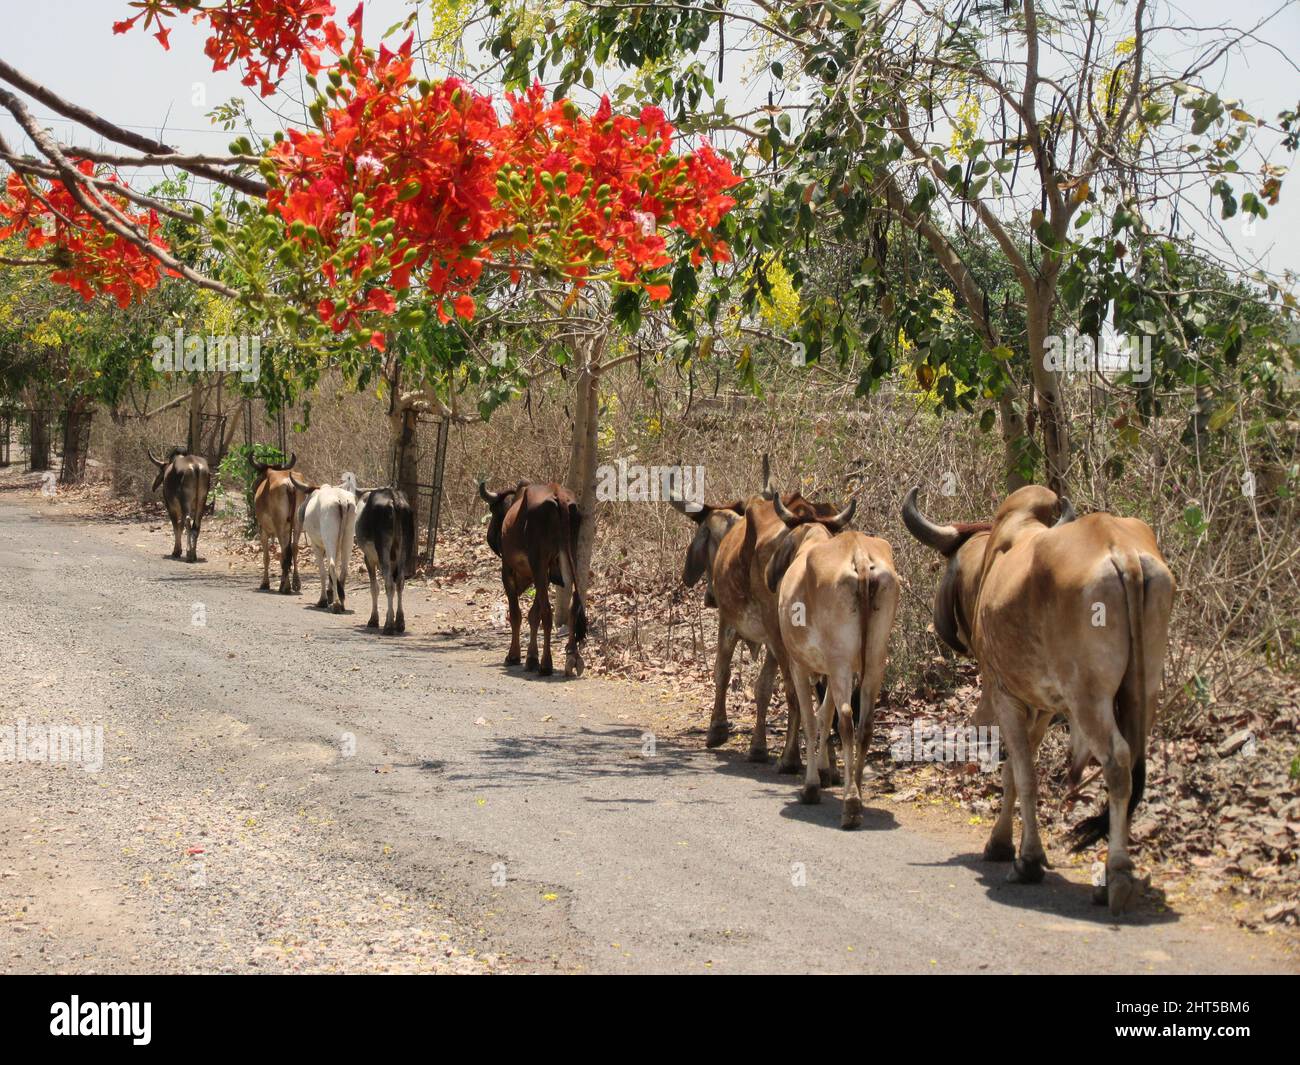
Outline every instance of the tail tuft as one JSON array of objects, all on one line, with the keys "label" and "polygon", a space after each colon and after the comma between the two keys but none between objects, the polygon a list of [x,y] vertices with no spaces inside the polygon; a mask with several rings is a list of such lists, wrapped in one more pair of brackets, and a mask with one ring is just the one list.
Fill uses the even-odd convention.
[{"label": "tail tuft", "polygon": [[[1070,830],[1069,835],[1072,853],[1078,853],[1108,837],[1110,829],[1110,812],[1108,803],[1099,813],[1084,820]],[[1128,805],[1128,813],[1130,818],[1143,797],[1145,786],[1145,757],[1134,763],[1131,771],[1132,788]]]},{"label": "tail tuft", "polygon": [[576,643],[580,644],[587,639],[587,616],[585,606],[575,586],[572,607],[572,618]]}]

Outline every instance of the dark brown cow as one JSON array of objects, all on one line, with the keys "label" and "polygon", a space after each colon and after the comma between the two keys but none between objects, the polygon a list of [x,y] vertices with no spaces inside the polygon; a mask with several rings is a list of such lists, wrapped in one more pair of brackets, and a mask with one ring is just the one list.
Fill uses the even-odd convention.
[{"label": "dark brown cow", "polygon": [[[778,668],[785,684],[788,708],[786,736],[779,764],[780,773],[799,773],[799,707],[780,630],[776,594],[766,586],[766,569],[788,526],[777,515],[770,491],[763,492],[744,505],[710,506],[671,500],[672,505],[700,525],[688,551],[683,580],[689,587],[707,575],[706,604],[719,607],[719,630],[715,664],[715,702],[705,745],[715,747],[724,742],[729,732],[725,700],[736,643],[743,638],[752,649],[765,645],[767,651],[756,685],[756,718],[748,756],[750,761],[765,762],[768,756],[766,717]],[[855,504],[839,512],[831,505],[810,503],[797,492],[784,496],[782,502],[797,524],[816,522],[837,533],[851,518]]]},{"label": "dark brown cow", "polygon": [[186,535],[186,562],[197,562],[197,543],[210,485],[210,470],[204,457],[190,454],[183,448],[172,448],[166,461],[157,459],[147,450],[148,456],[159,470],[152,487],[155,492],[162,486],[165,504],[173,528],[174,544],[171,558],[181,557],[182,533]]},{"label": "dark brown cow", "polygon": [[254,511],[262,548],[263,574],[260,590],[269,590],[270,539],[274,537],[280,543],[281,559],[281,577],[278,591],[282,594],[300,591],[297,544],[301,531],[299,504],[305,502],[309,493],[301,491],[296,487],[290,472],[296,461],[296,454],[291,454],[287,462],[279,465],[264,463],[250,459],[250,463],[257,472],[254,490]]},{"label": "dark brown cow", "polygon": [[[530,642],[525,668],[546,676],[553,673],[551,646],[552,616],[548,582],[572,589],[571,625],[565,650],[565,676],[581,674],[583,667],[579,646],[586,638],[587,616],[576,581],[576,556],[581,514],[573,493],[560,484],[518,484],[515,488],[496,493],[487,490],[485,482],[479,482],[479,493],[489,507],[491,516],[486,538],[490,547],[502,559],[502,579],[508,601],[512,637],[506,665],[518,664],[521,660],[520,645],[521,612],[518,597],[531,583],[535,589],[534,602],[529,612]],[[543,630],[543,649],[539,660],[536,633],[540,622]]]}]

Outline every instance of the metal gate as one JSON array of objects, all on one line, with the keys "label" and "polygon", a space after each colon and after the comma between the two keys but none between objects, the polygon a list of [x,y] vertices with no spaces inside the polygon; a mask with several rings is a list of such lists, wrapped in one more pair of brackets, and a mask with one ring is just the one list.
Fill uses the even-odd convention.
[{"label": "metal gate", "polygon": [[[255,405],[253,398],[245,398],[244,403],[244,443],[249,449],[256,443],[274,443],[280,452],[287,457],[287,412],[283,406],[274,412],[268,411],[263,403],[259,402]],[[259,416],[257,420],[257,429],[262,431],[255,431],[255,411]],[[272,440],[263,439],[267,435],[272,435]]]}]

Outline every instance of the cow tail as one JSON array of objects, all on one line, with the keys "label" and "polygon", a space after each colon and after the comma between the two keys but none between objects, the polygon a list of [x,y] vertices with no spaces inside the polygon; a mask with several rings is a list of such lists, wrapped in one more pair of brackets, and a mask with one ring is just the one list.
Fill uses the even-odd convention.
[{"label": "cow tail", "polygon": [[355,520],[354,515],[355,503],[344,503],[340,509],[340,524],[337,544],[335,551],[335,577],[336,583],[341,584],[345,579],[348,566],[350,562],[352,543],[352,532]]},{"label": "cow tail", "polygon": [[858,665],[858,681],[854,689],[852,703],[855,728],[858,724],[861,712],[862,687],[868,675],[870,647],[869,640],[870,622],[879,585],[879,578],[867,555],[859,554],[854,558],[857,572],[857,590],[860,630],[860,659]]},{"label": "cow tail", "polygon": [[[1116,724],[1129,748],[1132,760],[1132,785],[1128,808],[1130,818],[1143,797],[1146,777],[1146,747],[1149,717],[1146,677],[1146,645],[1143,621],[1145,602],[1145,579],[1140,559],[1135,552],[1122,555],[1112,554],[1111,561],[1119,577],[1125,598],[1130,650],[1127,667],[1115,700]],[[1072,851],[1078,852],[1107,837],[1110,829],[1110,812],[1108,802],[1098,814],[1086,819],[1071,830]]]},{"label": "cow tail", "polygon": [[577,574],[576,560],[578,553],[578,543],[581,524],[581,512],[575,503],[568,507],[567,520],[563,522],[565,529],[564,544],[560,560],[565,583],[572,588],[571,620],[576,643],[583,643],[587,637],[587,615],[576,578]]}]

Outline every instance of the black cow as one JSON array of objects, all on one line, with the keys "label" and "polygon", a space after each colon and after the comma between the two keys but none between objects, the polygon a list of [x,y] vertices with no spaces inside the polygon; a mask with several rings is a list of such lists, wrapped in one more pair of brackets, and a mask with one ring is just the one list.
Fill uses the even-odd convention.
[{"label": "black cow", "polygon": [[210,483],[209,465],[203,457],[190,454],[183,448],[172,448],[166,461],[157,459],[147,450],[147,455],[159,470],[152,487],[155,492],[161,485],[165,504],[174,531],[174,546],[171,557],[180,558],[183,529],[187,534],[186,562],[197,563],[197,545],[202,518],[205,512]]},{"label": "black cow", "polygon": [[[373,609],[367,627],[378,627],[378,587],[376,575],[377,568],[382,571],[387,599],[387,614],[382,633],[388,635],[405,631],[402,597],[407,557],[415,542],[414,514],[404,493],[394,488],[378,488],[359,493],[355,533],[355,542],[362,550],[370,582]],[[394,615],[394,591],[396,591],[396,611]]]}]

